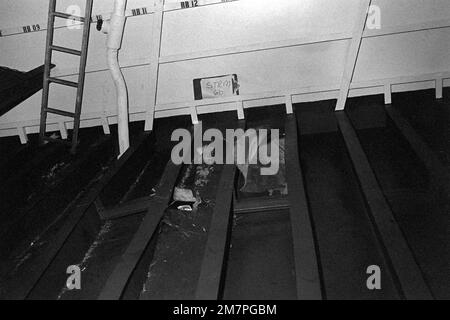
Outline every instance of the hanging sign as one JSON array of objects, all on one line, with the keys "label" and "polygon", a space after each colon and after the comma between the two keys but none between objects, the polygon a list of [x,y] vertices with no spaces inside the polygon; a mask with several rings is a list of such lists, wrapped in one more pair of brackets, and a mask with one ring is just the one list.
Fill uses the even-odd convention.
[{"label": "hanging sign", "polygon": [[233,74],[234,75],[229,75],[221,76],[199,79],[194,79],[194,90],[195,100],[209,99],[214,98],[221,98],[235,96],[239,95],[239,87],[237,75]]}]

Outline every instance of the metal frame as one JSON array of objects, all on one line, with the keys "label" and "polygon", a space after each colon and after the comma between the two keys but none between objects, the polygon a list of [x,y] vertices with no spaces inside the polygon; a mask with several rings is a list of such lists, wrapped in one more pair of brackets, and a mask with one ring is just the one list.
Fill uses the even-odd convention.
[{"label": "metal frame", "polygon": [[349,91],[359,54],[367,19],[368,14],[369,10],[372,0],[364,0],[360,2],[360,9],[358,18],[355,25],[349,51],[344,69],[342,81],[341,80],[340,92],[336,107],[336,111],[344,110],[347,99]]},{"label": "metal frame", "polygon": [[420,300],[433,298],[429,288],[410,248],[383,194],[366,156],[362,148],[350,121],[344,112],[342,111],[336,113],[337,120],[351,159],[370,213],[370,219],[381,244],[385,258],[389,263],[391,274],[398,280],[399,286],[398,290],[403,294],[406,299]]},{"label": "metal frame", "polygon": [[[65,242],[87,210],[96,207],[98,213],[106,218],[114,218],[141,212],[145,208],[147,212],[139,228],[97,298],[109,300],[121,299],[141,262],[151,241],[154,237],[171,197],[181,166],[174,164],[169,160],[152,199],[140,199],[120,205],[111,211],[105,210],[98,199],[100,194],[112,181],[126,165],[131,165],[130,160],[140,156],[147,146],[150,135],[144,134],[138,142],[82,197],[68,209],[67,220],[38,262],[19,286],[15,286],[11,294],[14,298],[22,299],[27,297],[50,264],[54,261]],[[369,218],[378,241],[378,245],[386,261],[401,296],[408,299],[433,299],[432,294],[408,244],[402,233],[384,196],[351,124],[344,112],[336,112],[336,118],[369,210]],[[299,155],[297,120],[295,114],[286,116],[285,124],[286,136],[286,166],[289,191],[287,201],[277,201],[267,202],[271,207],[289,210],[291,222],[297,293],[297,298],[302,300],[313,299],[320,299],[324,297],[318,252],[314,230],[314,220],[309,209]],[[265,211],[251,203],[236,203],[233,196],[235,173],[236,169],[234,165],[224,165],[215,202],[221,204],[214,208],[196,291],[195,298],[213,300],[221,298],[231,231],[230,225],[233,213],[248,213]],[[9,280],[7,288],[11,287],[19,280],[15,278]]]},{"label": "metal frame", "polygon": [[128,246],[121,259],[112,272],[98,297],[99,300],[117,300],[121,298],[127,284],[149,243],[156,231],[167,207],[171,197],[174,185],[181,169],[181,165],[175,165],[169,159],[160,182],[156,188],[156,192],[152,205],[148,210],[139,228]]},{"label": "metal frame", "polygon": [[[195,294],[195,299],[200,300],[217,300],[221,298],[226,263],[228,253],[233,215],[234,184],[236,175],[236,165],[225,164],[223,167],[215,201],[215,206],[213,212],[209,230],[199,277]],[[245,129],[245,121],[241,121],[236,128]]]},{"label": "metal frame", "polygon": [[313,229],[313,223],[308,204],[299,157],[297,121],[295,115],[288,115],[285,123],[286,137],[286,175],[288,187],[288,196],[290,204],[290,216],[292,231],[297,291],[297,298],[300,300],[319,300],[323,298],[321,284],[321,280],[316,252],[317,251]]},{"label": "metal frame", "polygon": [[152,38],[152,46],[150,56],[151,61],[150,66],[151,66],[150,77],[150,86],[149,95],[150,103],[149,108],[146,114],[145,123],[145,130],[149,131],[153,130],[153,125],[157,99],[158,80],[159,74],[159,68],[160,64],[158,62],[160,58],[162,37],[164,16],[164,0],[155,0],[155,11],[153,19]]}]

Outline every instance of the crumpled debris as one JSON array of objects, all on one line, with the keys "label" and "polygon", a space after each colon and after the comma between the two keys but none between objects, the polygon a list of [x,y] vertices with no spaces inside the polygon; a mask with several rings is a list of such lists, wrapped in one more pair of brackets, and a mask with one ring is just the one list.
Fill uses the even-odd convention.
[{"label": "crumpled debris", "polygon": [[[280,138],[278,148],[279,146],[279,157],[278,161],[279,169],[277,174],[272,176],[264,176],[260,174],[261,164],[248,164],[251,162],[256,162],[258,155],[254,147],[255,154],[249,154],[246,160],[247,163],[242,165],[238,163],[237,167],[241,173],[243,178],[243,185],[240,189],[241,192],[250,193],[267,193],[269,196],[280,195],[284,196],[288,194],[287,184],[285,174],[285,138]],[[276,142],[269,141],[268,144]],[[267,148],[270,149],[269,145]]]},{"label": "crumpled debris", "polygon": [[193,191],[189,189],[177,187],[175,187],[174,191],[173,200],[175,201],[186,202],[190,202],[194,203],[198,200],[194,197]]},{"label": "crumpled debris", "polygon": [[189,205],[181,205],[176,208],[181,211],[185,211],[189,212],[193,211],[193,208]]},{"label": "crumpled debris", "polygon": [[206,186],[209,181],[209,178],[214,171],[214,167],[209,165],[189,165],[183,175],[178,185],[174,189],[173,200],[172,204],[177,203],[179,210],[186,211],[190,211],[183,205],[190,205],[192,209],[191,211],[195,211],[198,209],[199,205],[203,203],[199,190],[200,189]]},{"label": "crumpled debris", "polygon": [[200,193],[197,189],[196,191],[196,201],[193,205],[193,209],[194,211],[198,209],[199,205],[203,203],[203,201],[200,195]]},{"label": "crumpled debris", "polygon": [[204,187],[209,182],[209,178],[212,172],[213,174],[214,170],[214,166],[208,165],[199,165],[196,170],[195,188],[196,187]]},{"label": "crumpled debris", "polygon": [[197,189],[195,197],[194,197],[192,190],[188,189],[175,188],[172,204],[171,202],[170,206],[174,205],[176,206],[178,210],[185,211],[197,211],[199,205],[203,202]]},{"label": "crumpled debris", "polygon": [[65,167],[66,165],[66,163],[65,162],[61,162],[56,164],[49,170],[47,174],[42,175],[42,178],[48,181],[52,180],[56,175],[57,171]]},{"label": "crumpled debris", "polygon": [[[59,139],[62,137],[57,133],[56,132],[52,133],[49,137],[49,138],[54,139]],[[49,141],[44,141],[44,143],[43,141],[44,145],[49,143]]]}]

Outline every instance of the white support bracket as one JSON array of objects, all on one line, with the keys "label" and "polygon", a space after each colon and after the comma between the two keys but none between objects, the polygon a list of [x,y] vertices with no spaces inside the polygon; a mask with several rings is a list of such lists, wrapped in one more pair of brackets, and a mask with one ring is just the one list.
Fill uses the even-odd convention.
[{"label": "white support bracket", "polygon": [[200,124],[199,123],[199,122],[197,110],[196,106],[191,106],[190,109],[190,113],[193,126],[194,125]]},{"label": "white support bracket", "polygon": [[18,134],[20,139],[20,142],[23,144],[27,144],[28,142],[28,137],[26,132],[26,128],[24,127],[18,127],[17,130],[18,130]]},{"label": "white support bracket", "polygon": [[442,99],[443,97],[443,78],[438,78],[435,80],[436,84],[436,99]]},{"label": "white support bracket", "polygon": [[236,101],[236,107],[239,121],[240,120],[241,120],[245,119],[245,115],[243,101],[238,101],[237,103]]},{"label": "white support bracket", "polygon": [[293,95],[289,94],[288,95],[287,94],[285,98],[286,112],[288,114],[292,114],[293,112],[292,96]]},{"label": "white support bracket", "polygon": [[388,105],[392,104],[392,87],[391,83],[386,83],[384,86],[384,96],[385,104]]},{"label": "white support bracket", "polygon": [[368,15],[372,0],[360,0],[360,9],[358,18],[354,28],[351,42],[349,52],[347,58],[341,83],[339,96],[336,107],[336,111],[341,111],[345,109],[345,107],[354,73],[361,45],[366,23]]},{"label": "white support bracket", "polygon": [[66,123],[64,121],[61,121],[57,124],[59,125],[59,129],[61,137],[63,140],[67,140],[68,139],[68,135]]},{"label": "white support bracket", "polygon": [[107,116],[103,116],[101,119],[101,122],[103,129],[105,135],[109,135],[111,134],[110,130],[109,121]]},{"label": "white support bracket", "polygon": [[153,20],[152,37],[150,57],[150,79],[149,100],[150,104],[147,111],[145,119],[145,131],[152,131],[155,116],[155,112],[157,97],[157,93],[159,72],[161,47],[162,36],[162,32],[164,13],[164,0],[155,0],[154,4],[155,8],[155,12],[153,15]]}]

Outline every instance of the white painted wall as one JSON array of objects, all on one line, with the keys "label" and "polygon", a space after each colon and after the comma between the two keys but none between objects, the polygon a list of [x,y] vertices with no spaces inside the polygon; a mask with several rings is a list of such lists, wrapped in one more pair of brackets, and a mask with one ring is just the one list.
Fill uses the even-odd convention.
[{"label": "white painted wall", "polygon": [[[283,48],[233,54],[161,64],[158,84],[157,107],[159,111],[187,106],[193,99],[192,79],[196,78],[237,73],[241,87],[241,95],[250,96],[276,91],[300,91],[307,93],[320,87],[335,90],[339,86],[350,41],[346,40],[293,46],[294,42],[317,41],[333,37],[350,38],[357,13],[358,0],[242,0],[233,2],[164,13],[161,57],[168,60],[202,55],[206,52],[238,52],[243,49],[279,46]],[[419,76],[450,71],[450,28],[436,29],[364,39],[353,80],[358,83],[409,76]],[[143,119],[143,112],[148,109],[153,98],[149,94],[150,58],[153,15],[129,18],[120,59],[130,92],[130,110],[133,119]],[[83,112],[85,116],[103,114],[110,116],[115,115],[114,86],[106,69],[105,48],[105,36],[95,30],[93,25],[91,37]],[[382,30],[393,30],[404,27],[438,23],[450,26],[450,0],[372,0],[381,8]],[[26,71],[42,64],[44,60],[45,31],[0,38],[0,65]],[[17,0],[2,0],[0,4],[0,29],[43,22],[47,20],[47,1]],[[16,126],[26,126],[28,132],[35,132],[37,128],[32,126],[39,117],[41,93],[38,93],[0,119],[0,136],[16,134]],[[72,111],[75,97],[73,89],[56,86],[51,89],[50,106]],[[71,79],[77,67],[78,58],[56,53],[54,62],[57,66],[53,73]],[[77,48],[81,39],[81,30],[58,29],[55,38],[56,44]],[[95,0],[94,13],[108,13],[112,8],[111,0]],[[128,0],[128,8],[153,7],[153,0]],[[78,4],[83,9],[84,0],[59,0],[59,10],[65,11],[68,6]],[[328,97],[326,93],[318,96],[310,94],[296,99],[302,101]],[[377,91],[361,89],[350,94],[364,94]],[[96,125],[97,120],[83,125]],[[167,112],[158,116],[173,114]],[[213,110],[221,110],[220,105]]]}]

